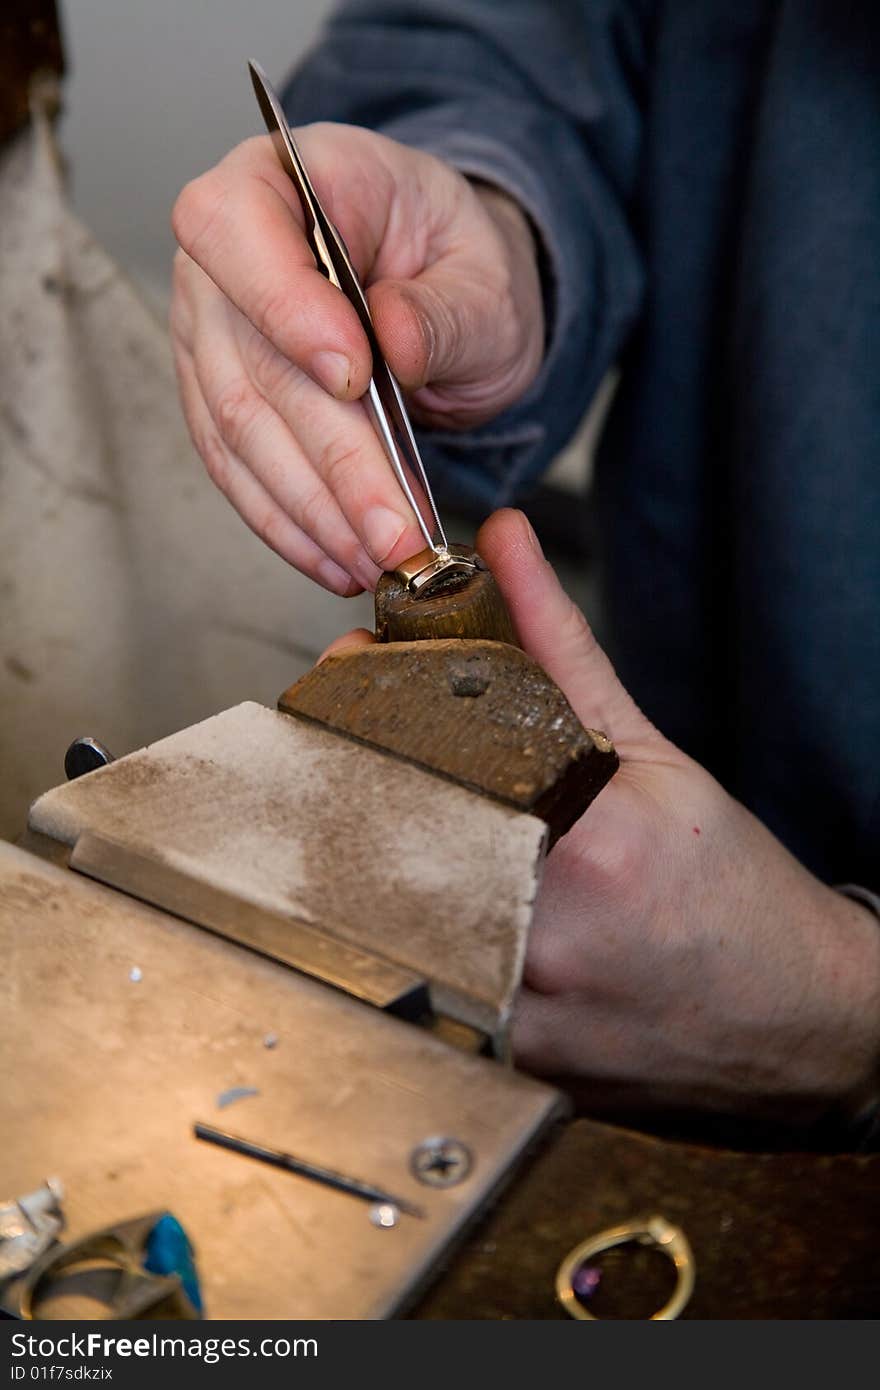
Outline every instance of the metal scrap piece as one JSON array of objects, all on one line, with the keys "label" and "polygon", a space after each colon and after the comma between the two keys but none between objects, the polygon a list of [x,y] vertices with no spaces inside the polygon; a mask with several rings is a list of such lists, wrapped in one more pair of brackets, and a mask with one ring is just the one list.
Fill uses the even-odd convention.
[{"label": "metal scrap piece", "polygon": [[51,1246],[63,1227],[64,1218],[61,1206],[63,1187],[57,1179],[51,1178],[32,1193],[0,1204],[0,1281],[24,1272]]}]

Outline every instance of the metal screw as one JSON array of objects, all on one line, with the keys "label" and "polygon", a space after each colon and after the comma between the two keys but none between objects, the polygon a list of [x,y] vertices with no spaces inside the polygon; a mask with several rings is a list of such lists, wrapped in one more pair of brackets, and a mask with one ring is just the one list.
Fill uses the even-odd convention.
[{"label": "metal screw", "polygon": [[393,1228],[398,1224],[400,1217],[399,1209],[393,1203],[376,1203],[371,1206],[369,1214],[372,1224],[380,1228]]},{"label": "metal screw", "polygon": [[115,760],[108,749],[96,739],[87,736],[76,739],[67,750],[64,762],[65,772],[68,780],[73,780],[110,763]]},{"label": "metal screw", "polygon": [[435,1136],[426,1139],[413,1150],[410,1161],[411,1172],[422,1183],[435,1187],[450,1187],[462,1181],[470,1172],[473,1161],[472,1153],[467,1146],[455,1138]]}]

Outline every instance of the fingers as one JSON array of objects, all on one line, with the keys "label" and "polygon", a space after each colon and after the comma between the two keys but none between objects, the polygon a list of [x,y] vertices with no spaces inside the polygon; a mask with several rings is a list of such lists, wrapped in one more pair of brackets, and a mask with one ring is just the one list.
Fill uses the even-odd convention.
[{"label": "fingers", "polygon": [[[264,396],[295,437],[300,450],[347,524],[350,537],[356,537],[373,572],[368,581],[372,587],[380,569],[388,568],[424,547],[415,519],[362,402],[337,402],[249,329],[240,345],[241,357],[255,388]],[[290,512],[324,546],[326,541],[313,530],[308,518]],[[335,554],[340,563],[346,563],[345,555]],[[356,574],[363,580],[363,567]]]},{"label": "fingers", "polygon": [[234,309],[196,267],[191,268],[197,280],[191,312],[192,357],[204,401],[227,448],[246,465],[276,503],[328,555],[364,587],[374,587],[382,568],[390,567],[423,547],[418,527],[360,402],[337,402],[288,361]]},{"label": "fingers", "polygon": [[581,993],[540,995],[524,987],[517,996],[511,1030],[511,1049],[517,1065],[537,1075],[555,1079],[576,1078],[579,1097],[592,1113],[629,1108],[634,1111],[657,1107],[657,1086],[666,1082],[670,1058],[667,1048],[658,1045],[657,1026],[648,1014],[646,1018],[603,1001],[600,994],[587,1003]]},{"label": "fingers", "polygon": [[330,656],[336,656],[374,644],[376,640],[375,635],[366,629],[358,628],[333,640],[318,658],[316,665],[321,663]]},{"label": "fingers", "polygon": [[617,742],[660,738],[621,684],[607,656],[597,642],[583,614],[564,591],[524,514],[504,509],[491,516],[477,535],[477,548],[499,584],[524,647],[561,687],[584,726],[601,730]]},{"label": "fingers", "polygon": [[[194,333],[194,368],[203,399],[216,432],[229,452],[247,469],[281,511],[325,553],[364,587],[374,586],[379,573],[346,520],[339,505],[309,461],[293,432],[253,384],[235,338],[235,311],[213,292],[197,311]],[[325,393],[312,386],[326,400]]]},{"label": "fingers", "polygon": [[[180,243],[172,314],[179,359],[186,362],[190,425],[211,474],[252,527],[282,554],[303,554],[308,539],[308,573],[315,573],[319,554],[364,586],[424,547],[421,532],[359,398],[370,383],[371,351],[351,303],[318,272],[304,229],[298,194],[278,162],[268,136],[246,142],[181,193],[172,220]],[[488,418],[523,389],[540,356],[540,297],[532,237],[523,214],[498,193],[481,199],[462,176],[435,159],[365,130],[324,125],[297,131],[320,197],[345,236],[361,277],[377,281],[370,290],[380,339],[403,382],[416,388],[423,417],[460,426]],[[328,584],[340,592],[338,574]]]},{"label": "fingers", "polygon": [[205,404],[192,361],[185,349],[177,346],[175,356],[181,399],[191,436],[213,482],[232,504],[252,531],[289,563],[332,592],[342,596],[352,596],[362,588],[346,571],[329,558],[309,536],[287,516],[249,469],[224,443]]},{"label": "fingers", "polygon": [[186,186],[175,204],[171,223],[180,245],[249,320],[283,354],[338,399],[356,399],[367,388],[371,369],[370,350],[355,311],[344,295],[320,274],[304,234],[302,214],[295,188],[281,168],[268,137],[260,137],[240,145],[218,166]]}]

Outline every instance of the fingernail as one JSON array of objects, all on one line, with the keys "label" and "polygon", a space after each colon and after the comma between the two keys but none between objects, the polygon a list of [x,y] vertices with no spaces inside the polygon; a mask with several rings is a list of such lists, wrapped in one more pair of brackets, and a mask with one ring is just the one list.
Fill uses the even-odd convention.
[{"label": "fingernail", "polygon": [[362,587],[367,590],[374,590],[382,571],[365,552],[354,564],[351,572]]},{"label": "fingernail", "polygon": [[350,384],[351,374],[351,365],[344,355],[331,351],[319,351],[312,360],[312,373],[322,386],[333,396],[338,397],[345,395]]},{"label": "fingernail", "polygon": [[531,547],[540,559],[544,559],[544,553],[541,544],[535,531],[530,521],[526,516],[527,539]]},{"label": "fingernail", "polygon": [[362,527],[367,549],[376,563],[381,565],[393,549],[406,527],[406,520],[393,511],[383,506],[374,506],[367,511],[363,519]]},{"label": "fingernail", "polygon": [[342,596],[350,596],[358,587],[355,580],[350,575],[334,562],[325,558],[318,563],[316,569],[319,580],[334,592]]}]

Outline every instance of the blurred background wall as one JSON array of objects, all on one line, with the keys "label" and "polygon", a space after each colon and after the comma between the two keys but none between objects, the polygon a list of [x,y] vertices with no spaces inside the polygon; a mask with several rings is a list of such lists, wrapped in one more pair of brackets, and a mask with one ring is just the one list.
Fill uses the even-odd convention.
[{"label": "blurred background wall", "polygon": [[69,188],[74,208],[115,260],[161,305],[166,295],[173,241],[169,226],[170,207],[184,182],[208,168],[237,142],[263,130],[245,64],[254,56],[278,82],[312,41],[331,0],[121,0],[59,0],[68,67],[60,139],[69,163]]}]

